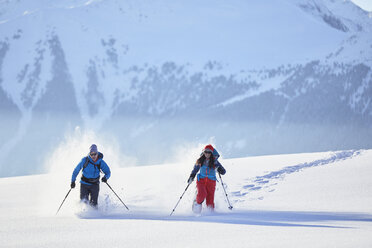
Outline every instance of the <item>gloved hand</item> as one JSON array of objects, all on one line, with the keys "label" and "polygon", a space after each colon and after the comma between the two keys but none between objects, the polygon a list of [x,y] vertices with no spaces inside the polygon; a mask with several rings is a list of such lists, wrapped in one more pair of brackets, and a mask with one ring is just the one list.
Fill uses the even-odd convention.
[{"label": "gloved hand", "polygon": [[191,177],[189,177],[187,182],[189,183],[187,184],[191,184],[193,182],[194,178],[190,176]]},{"label": "gloved hand", "polygon": [[224,175],[226,172],[226,170],[221,166],[220,165],[217,169],[218,173],[222,175]]},{"label": "gloved hand", "polygon": [[76,184],[75,185],[75,181],[73,182],[71,182],[71,188],[75,188]]},{"label": "gloved hand", "polygon": [[100,180],[105,183],[107,182],[107,178],[105,177],[104,177]]}]

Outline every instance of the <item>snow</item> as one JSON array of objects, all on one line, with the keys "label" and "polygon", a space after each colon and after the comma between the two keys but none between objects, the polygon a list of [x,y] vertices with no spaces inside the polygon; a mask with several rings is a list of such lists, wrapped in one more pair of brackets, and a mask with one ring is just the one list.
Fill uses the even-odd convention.
[{"label": "snow", "polygon": [[[243,84],[257,83],[257,87],[232,95],[213,103],[214,107],[234,107],[248,99],[266,92],[279,89],[284,81],[290,78],[290,73],[270,76],[259,74],[259,70],[274,68],[292,68],[292,72],[311,61],[320,61],[326,70],[331,69],[341,71],[340,67],[331,65],[364,63],[371,67],[371,20],[366,13],[348,1],[313,0],[259,1],[226,0],[188,1],[177,2],[168,0],[156,1],[142,0],[134,2],[130,1],[75,0],[61,1],[39,0],[4,1],[0,8],[0,43],[4,48],[0,71],[0,87],[21,112],[20,129],[14,140],[7,140],[0,148],[0,157],[9,159],[7,154],[15,150],[20,141],[29,137],[26,132],[30,130],[36,118],[35,112],[44,95],[49,94],[47,85],[54,77],[64,83],[73,85],[74,93],[69,99],[75,98],[78,104],[76,114],[83,119],[82,129],[102,131],[106,124],[121,114],[121,108],[127,103],[141,105],[140,110],[157,116],[178,113],[190,107],[184,99],[176,100],[175,94],[160,95],[157,103],[147,102],[140,93],[147,92],[147,88],[135,88],[133,82],[153,82],[157,78],[148,78],[152,69],[159,71],[168,63],[172,63],[179,70],[168,74],[163,72],[161,80],[171,83],[174,76],[176,85],[188,84],[193,79],[191,75],[201,75],[200,82],[207,82],[215,77],[223,77]],[[349,33],[339,30],[323,20],[325,14],[334,17],[349,28]],[[152,124],[145,124],[137,130],[135,136],[152,129]],[[362,103],[361,112],[368,112],[369,103]],[[358,92],[351,104],[356,105],[360,97]],[[187,90],[174,92],[180,94],[186,93],[200,98]],[[128,121],[133,116],[119,116]],[[242,141],[236,146],[243,147],[246,141]],[[58,63],[62,63],[66,68],[59,69]],[[305,4],[311,11],[304,11]],[[56,42],[57,49],[50,44]]]},{"label": "snow", "polygon": [[[179,78],[202,72],[203,81],[221,75],[234,77],[244,83],[251,80],[260,86],[221,102],[219,106],[226,106],[277,88],[292,74],[260,75],[259,68],[276,68],[289,64],[293,66],[315,60],[326,65],[345,63],[364,63],[371,67],[371,16],[346,1],[321,0],[307,1],[290,0],[284,1],[194,1],[123,1],[77,0],[59,1],[39,0],[4,1],[0,8],[1,42],[9,48],[4,55],[1,71],[1,87],[22,112],[19,129],[12,139],[1,146],[0,161],[11,150],[19,145],[31,122],[34,107],[45,92],[47,83],[53,76],[52,63],[57,53],[52,51],[51,42],[57,38],[64,55],[58,60],[66,63],[85,126],[80,134],[80,127],[46,159],[47,174],[0,179],[0,247],[217,247],[372,247],[372,187],[371,172],[372,150],[334,151],[319,153],[295,154],[227,159],[220,158],[228,173],[222,178],[234,210],[228,210],[221,183],[217,183],[216,200],[216,212],[212,213],[204,210],[200,217],[191,213],[191,205],[195,192],[195,182],[186,192],[172,216],[169,215],[185,189],[187,179],[201,147],[183,147],[178,154],[169,154],[169,162],[177,156],[179,163],[135,167],[137,157],[125,155],[115,138],[90,133],[90,123],[98,127],[109,119],[120,99],[136,97],[140,89],[130,89],[132,80],[145,81],[151,68],[161,68],[167,61],[180,68]],[[57,216],[55,213],[69,189],[69,182],[73,168],[81,158],[81,147],[88,147],[93,142],[99,144],[113,172],[109,183],[129,207],[128,212],[107,185],[102,184],[98,210],[93,210],[79,202],[79,187],[72,190]],[[97,112],[92,115],[85,97],[90,89],[102,96]],[[349,28],[351,32],[343,32],[332,27],[324,21],[324,14],[331,14]],[[369,75],[350,100],[351,106],[356,107],[367,87]],[[131,136],[140,138],[156,124],[156,120],[136,127]],[[243,138],[225,144],[231,150],[245,148],[247,141]],[[167,111],[160,104],[149,108],[155,112]],[[305,13],[300,4],[319,7]],[[90,82],[89,75],[92,69],[97,81]],[[363,103],[362,113],[366,112],[369,101]],[[284,124],[285,111],[278,125]]]},{"label": "snow", "polygon": [[[58,214],[54,215],[69,189],[69,180],[74,166],[66,163],[56,163],[51,165],[51,170],[49,174],[0,179],[1,192],[0,215],[0,247],[185,247],[370,247],[372,243],[371,233],[372,229],[372,182],[370,178],[371,172],[372,150],[345,151],[238,158],[221,160],[227,171],[222,181],[227,185],[227,193],[234,207],[232,211],[228,210],[221,184],[217,182],[216,199],[216,209],[214,213],[203,211],[201,216],[194,215],[191,211],[191,203],[195,193],[195,182],[186,192],[172,216],[169,215],[185,188],[187,178],[192,168],[192,156],[186,156],[180,163],[136,167],[120,168],[113,162],[112,173],[109,183],[130,209],[126,210],[107,185],[101,184],[101,190],[98,210],[93,210],[78,202],[79,192],[78,187],[72,190]],[[194,156],[198,149],[189,149],[189,154]]]},{"label": "snow", "polygon": [[257,82],[259,85],[259,87],[246,92],[240,95],[237,95],[217,105],[218,106],[224,106],[224,107],[237,102],[242,101],[250,97],[261,94],[261,93],[280,88],[281,84],[288,78],[291,77],[292,73],[288,75],[280,75],[272,77],[269,77],[265,75],[264,76],[252,75],[251,80]]},{"label": "snow", "polygon": [[[22,68],[29,64],[29,73],[37,71],[33,62],[42,45],[47,46],[47,41],[54,38],[59,39],[77,96],[78,105],[87,126],[93,121],[99,126],[111,116],[114,96],[118,92],[127,92],[131,81],[139,75],[123,75],[122,71],[135,66],[143,67],[148,64],[159,68],[165,63],[171,61],[178,65],[188,65],[188,72],[199,71],[210,61],[216,61],[224,65],[218,74],[230,75],[247,68],[273,68],[285,64],[304,63],[324,57],[342,42],[350,36],[331,28],[322,22],[304,14],[295,4],[273,1],[268,4],[257,0],[246,2],[238,0],[232,2],[226,1],[191,1],[180,3],[169,1],[152,2],[145,0],[136,2],[96,1],[38,1],[11,2],[4,5],[0,19],[2,35],[10,46],[4,61],[2,87],[22,111],[23,102],[21,98],[24,92],[25,84],[15,84]],[[95,116],[90,116],[84,95],[87,91],[89,78],[87,74],[90,67],[97,69],[97,81],[105,99]],[[38,100],[50,76],[50,59],[46,53],[40,78],[41,85],[34,86],[38,94],[32,99],[35,104]],[[110,47],[117,58],[116,64],[111,63],[107,52]],[[111,39],[115,40],[111,47],[104,46],[103,42]],[[23,32],[17,42],[11,39],[19,31]],[[19,56],[22,60],[13,60]],[[111,25],[118,22],[121,25]]]}]

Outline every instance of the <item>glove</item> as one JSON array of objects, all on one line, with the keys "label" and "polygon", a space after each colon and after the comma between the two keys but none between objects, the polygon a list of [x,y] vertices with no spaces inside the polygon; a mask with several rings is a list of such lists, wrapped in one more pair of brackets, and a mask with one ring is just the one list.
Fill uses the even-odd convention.
[{"label": "glove", "polygon": [[224,175],[226,172],[226,170],[221,166],[220,165],[217,169],[218,173],[222,175]]},{"label": "glove", "polygon": [[105,183],[107,182],[107,178],[105,177],[104,177],[100,180]]},{"label": "glove", "polygon": [[71,188],[75,188],[76,185],[75,182],[71,182]]},{"label": "glove", "polygon": [[191,177],[189,177],[187,182],[189,183],[187,184],[191,184],[193,182],[194,178],[190,176]]}]

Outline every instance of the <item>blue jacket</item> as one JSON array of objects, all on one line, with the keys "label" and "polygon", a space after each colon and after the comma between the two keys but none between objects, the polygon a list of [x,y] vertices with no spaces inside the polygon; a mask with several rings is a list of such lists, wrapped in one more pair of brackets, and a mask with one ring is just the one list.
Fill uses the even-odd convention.
[{"label": "blue jacket", "polygon": [[[79,164],[75,167],[74,172],[73,170],[71,181],[74,183],[81,169],[82,170],[83,168],[82,174],[85,178],[92,179],[98,178],[99,180],[100,175],[100,171],[101,169],[107,179],[109,179],[111,174],[110,169],[106,163],[103,159],[103,154],[99,153],[97,162],[93,162],[92,158],[89,156],[82,158],[82,159]],[[84,164],[87,158],[88,160],[89,158],[89,162],[87,165],[85,169],[83,169]],[[90,183],[88,183],[80,179],[80,183],[86,184],[89,185],[93,185]],[[97,168],[100,163],[100,170]]]},{"label": "blue jacket", "polygon": [[208,178],[215,181],[217,180],[216,175],[216,171],[223,175],[227,172],[226,171],[225,168],[221,165],[217,159],[215,158],[213,169],[208,166],[209,162],[210,161],[206,159],[203,163],[202,165],[198,164],[195,164],[194,167],[193,171],[191,173],[190,177],[194,178],[197,173],[199,172],[198,176],[197,174],[197,178],[198,182],[199,180],[207,177]]}]

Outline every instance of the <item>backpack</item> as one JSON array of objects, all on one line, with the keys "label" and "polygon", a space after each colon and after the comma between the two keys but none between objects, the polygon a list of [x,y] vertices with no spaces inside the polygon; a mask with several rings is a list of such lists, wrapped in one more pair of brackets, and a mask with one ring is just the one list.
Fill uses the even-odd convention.
[{"label": "backpack", "polygon": [[[89,158],[87,157],[89,156],[85,157],[86,159],[83,165],[83,169],[81,170],[84,170],[90,162]],[[92,163],[93,165],[97,167],[100,172],[101,168],[100,170],[101,164],[102,159],[98,165]],[[98,158],[102,158],[103,157],[101,153],[99,153]]]},{"label": "backpack", "polygon": [[[98,184],[99,182],[99,180],[100,176],[99,176],[96,178],[87,178],[83,175],[82,174],[81,180],[88,183],[93,184]],[[87,156],[85,161],[83,165],[83,169],[81,170],[85,171],[84,170],[88,165],[90,162],[89,157]],[[101,168],[100,170],[101,164],[102,159],[98,165],[91,163],[96,167],[97,167],[100,172]],[[102,158],[103,156],[103,155],[99,153],[99,158]]]}]

